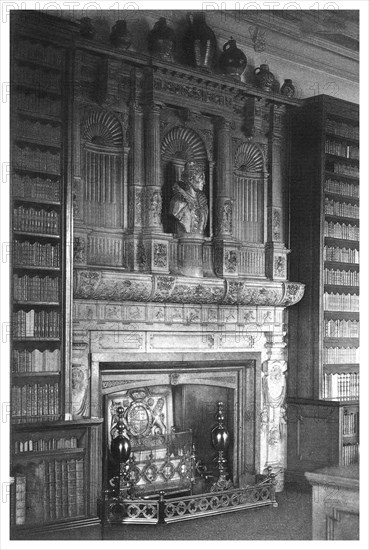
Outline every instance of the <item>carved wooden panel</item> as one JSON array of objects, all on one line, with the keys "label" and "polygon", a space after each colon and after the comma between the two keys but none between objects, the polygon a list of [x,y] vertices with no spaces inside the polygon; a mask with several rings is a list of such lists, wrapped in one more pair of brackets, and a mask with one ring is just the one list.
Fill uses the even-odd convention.
[{"label": "carved wooden panel", "polygon": [[237,240],[244,242],[251,242],[262,243],[264,240],[264,202],[263,179],[256,177],[249,177],[238,174],[234,175],[234,205],[235,211],[234,234]]}]

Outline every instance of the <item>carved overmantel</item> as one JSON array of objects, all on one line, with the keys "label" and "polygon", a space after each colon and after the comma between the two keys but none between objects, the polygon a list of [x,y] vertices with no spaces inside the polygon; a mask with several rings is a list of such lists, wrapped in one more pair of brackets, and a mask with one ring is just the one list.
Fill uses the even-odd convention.
[{"label": "carved overmantel", "polygon": [[[123,361],[130,365],[130,387],[143,383],[142,372],[151,371],[158,377],[162,361],[176,366],[175,376],[181,378],[187,363],[196,364],[204,380],[210,379],[206,369],[216,368],[220,361],[250,361],[255,358],[260,382],[255,384],[246,407],[253,402],[257,411],[254,450],[239,448],[238,453],[249,452],[252,473],[262,473],[270,464],[277,474],[279,490],[283,488],[283,470],[286,453],[286,432],[284,422],[284,400],[286,364],[284,349],[284,309],[300,301],[304,293],[304,285],[287,280],[287,238],[288,216],[285,192],[289,177],[287,164],[288,132],[285,121],[288,110],[299,105],[299,100],[291,99],[276,92],[271,93],[225,76],[158,60],[139,52],[119,51],[104,43],[96,47],[81,37],[75,37],[73,144],[74,220],[72,402],[74,418],[94,417],[102,414],[103,395],[111,389],[102,386],[101,365],[109,364],[117,374],[122,389],[127,382]],[[197,191],[198,207],[206,220],[200,230],[180,231],[171,205],[180,184],[189,182],[185,167],[194,162],[203,178],[202,204]]]}]

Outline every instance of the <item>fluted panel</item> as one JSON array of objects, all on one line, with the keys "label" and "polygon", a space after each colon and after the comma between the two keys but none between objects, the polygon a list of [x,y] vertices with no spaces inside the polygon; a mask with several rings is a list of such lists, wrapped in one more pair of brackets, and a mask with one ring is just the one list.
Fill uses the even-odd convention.
[{"label": "fluted panel", "polygon": [[100,237],[88,236],[87,257],[87,263],[94,265],[104,265],[123,266],[123,254],[122,241],[121,239],[108,236]]},{"label": "fluted panel", "polygon": [[234,232],[235,238],[243,242],[251,242],[262,243],[264,238],[264,204],[263,181],[259,179],[242,177],[235,175],[234,180],[234,207],[235,211],[234,222]]},{"label": "fluted panel", "polygon": [[264,247],[260,248],[244,248],[240,250],[239,263],[239,274],[242,275],[265,276],[265,252]]},{"label": "fluted panel", "polygon": [[241,170],[245,172],[262,172],[264,166],[262,153],[257,146],[251,143],[242,143],[238,148],[235,155],[234,165],[236,170]]},{"label": "fluted panel", "polygon": [[97,152],[86,149],[85,154],[84,177],[84,218],[86,223],[99,227],[108,227],[117,228],[122,226],[122,215],[123,209],[121,184],[122,186],[122,160],[118,155],[102,153]]},{"label": "fluted panel", "polygon": [[166,134],[162,141],[161,148],[161,154],[163,160],[179,159],[203,162],[207,159],[206,150],[202,140],[194,130],[184,127],[175,127]]}]

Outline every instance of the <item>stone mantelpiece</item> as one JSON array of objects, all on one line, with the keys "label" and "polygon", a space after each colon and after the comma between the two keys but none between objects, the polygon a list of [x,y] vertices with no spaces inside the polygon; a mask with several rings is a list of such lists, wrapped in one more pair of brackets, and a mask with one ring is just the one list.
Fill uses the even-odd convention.
[{"label": "stone mantelpiece", "polygon": [[138,386],[142,369],[157,374],[159,364],[174,366],[178,376],[190,362],[205,372],[224,362],[246,361],[256,357],[260,382],[252,399],[257,403],[259,431],[256,441],[254,473],[262,473],[267,466],[272,466],[277,475],[277,490],[282,490],[286,451],[285,394],[287,364],[285,358],[284,308],[302,298],[304,287],[297,283],[233,279],[189,278],[159,275],[125,273],[117,270],[75,270],[73,325],[73,357],[72,378],[77,381],[73,390],[73,409],[76,417],[102,415],[101,365],[107,365],[122,377],[128,364],[137,374]]}]

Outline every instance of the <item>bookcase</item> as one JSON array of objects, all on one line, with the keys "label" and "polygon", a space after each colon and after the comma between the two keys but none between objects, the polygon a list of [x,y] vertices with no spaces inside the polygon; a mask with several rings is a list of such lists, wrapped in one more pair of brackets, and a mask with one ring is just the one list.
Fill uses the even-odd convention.
[{"label": "bookcase", "polygon": [[64,213],[66,205],[64,158],[65,140],[65,115],[66,109],[65,88],[66,53],[63,49],[19,33],[13,43],[11,70],[11,83],[12,120],[11,124],[12,158],[12,227],[13,233],[12,296],[13,300],[12,325],[13,344],[12,349],[12,420],[14,424],[58,420],[64,416],[63,381],[63,366],[65,362],[65,346],[66,336],[63,324],[67,307],[65,292],[67,227]]},{"label": "bookcase", "polygon": [[[313,417],[312,410],[316,407],[315,421],[316,430],[309,431],[306,457],[315,444],[330,446],[335,435],[330,431],[322,438],[318,428],[321,418],[322,406],[331,411],[328,416],[339,432],[335,452],[329,454],[332,464],[346,465],[358,461],[359,335],[359,110],[357,105],[323,95],[307,99],[302,108],[293,113],[291,121],[292,130],[291,227],[291,278],[296,277],[306,284],[305,297],[289,314],[289,362],[289,400],[292,405],[290,416],[291,420],[289,460],[291,470],[307,467],[303,454],[297,452],[298,442],[297,429],[301,440],[307,436],[302,418],[307,415]],[[319,460],[314,464],[309,463],[310,468],[320,466]]]},{"label": "bookcase", "polygon": [[[12,538],[24,538],[46,525],[48,534],[76,523],[80,525],[97,523],[97,500],[98,474],[95,470],[97,448],[99,444],[98,431],[101,421],[71,421],[70,398],[71,287],[70,280],[71,200],[68,162],[70,143],[68,131],[70,112],[69,55],[65,39],[54,34],[52,23],[47,31],[39,26],[36,18],[32,26],[25,13],[12,17],[11,86],[11,213],[12,243],[11,278],[12,328],[11,351],[11,475],[13,479],[11,510]],[[89,481],[93,474],[94,484]]]}]

